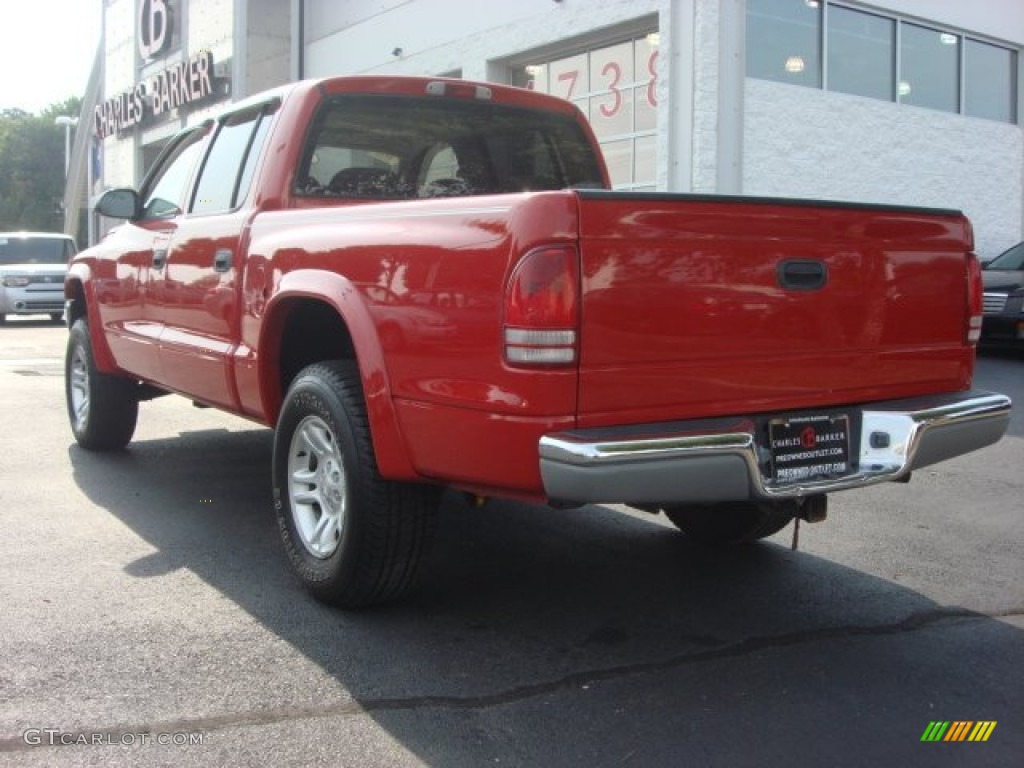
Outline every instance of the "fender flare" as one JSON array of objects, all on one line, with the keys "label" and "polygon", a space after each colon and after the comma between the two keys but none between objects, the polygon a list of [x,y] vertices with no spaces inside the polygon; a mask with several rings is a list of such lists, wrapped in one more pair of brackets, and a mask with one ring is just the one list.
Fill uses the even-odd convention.
[{"label": "fender flare", "polygon": [[283,275],[266,307],[259,338],[259,379],[263,410],[270,424],[276,424],[285,394],[280,388],[279,369],[280,361],[279,350],[289,303],[305,300],[318,301],[332,307],[348,330],[361,375],[372,441],[379,470],[385,478],[407,480],[423,480],[412,465],[393,402],[383,350],[372,319],[361,295],[348,279],[334,272],[316,269],[290,271]]},{"label": "fender flare", "polygon": [[[64,295],[66,300],[81,300],[83,304],[83,313],[88,323],[94,363],[99,371],[110,374],[118,374],[123,373],[116,364],[105,335],[102,331],[102,327],[95,295],[92,270],[86,262],[73,262],[69,268],[64,281]],[[70,328],[71,316],[66,319]]]}]

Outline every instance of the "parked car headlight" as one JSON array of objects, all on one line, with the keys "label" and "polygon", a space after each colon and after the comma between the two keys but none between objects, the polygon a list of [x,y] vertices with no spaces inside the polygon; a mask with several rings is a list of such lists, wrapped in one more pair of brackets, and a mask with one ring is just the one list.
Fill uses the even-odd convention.
[{"label": "parked car headlight", "polygon": [[3,276],[3,285],[6,287],[23,287],[29,285],[29,278],[25,276]]}]

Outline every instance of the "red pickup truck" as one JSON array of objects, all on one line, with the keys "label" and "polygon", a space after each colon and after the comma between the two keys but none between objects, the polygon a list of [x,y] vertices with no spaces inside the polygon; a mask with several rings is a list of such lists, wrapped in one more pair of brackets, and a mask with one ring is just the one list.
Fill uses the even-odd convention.
[{"label": "red pickup truck", "polygon": [[745,541],[772,534],[794,518],[821,519],[826,493],[909,477],[912,470],[997,442],[1009,424],[1010,399],[970,388],[982,312],[981,278],[969,223],[959,211],[793,200],[611,191],[605,166],[587,122],[570,103],[526,90],[446,79],[347,77],[298,83],[245,101],[173,138],[138,189],[109,189],[97,203],[100,213],[127,221],[73,261],[65,286],[70,333],[66,364],[66,399],[74,437],[86,450],[122,449],[132,438],[139,402],[171,391],[274,428],[273,501],[287,554],[307,587],[321,599],[351,607],[393,598],[407,589],[431,537],[440,488],[566,505],[619,502],[659,512],[699,541]]}]

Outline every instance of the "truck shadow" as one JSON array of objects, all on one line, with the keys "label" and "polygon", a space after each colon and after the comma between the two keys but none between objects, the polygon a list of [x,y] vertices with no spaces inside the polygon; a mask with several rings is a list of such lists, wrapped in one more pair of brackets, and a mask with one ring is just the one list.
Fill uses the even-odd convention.
[{"label": "truck shadow", "polygon": [[[736,550],[706,551],[659,522],[600,507],[563,511],[503,501],[474,509],[453,493],[445,496],[436,543],[417,593],[400,603],[357,613],[335,611],[308,598],[291,574],[280,545],[269,502],[270,433],[213,431],[135,443],[126,454],[99,456],[69,448],[77,486],[156,550],[122,567],[132,577],[150,580],[186,568],[316,665],[351,696],[292,705],[280,719],[336,717],[340,733],[353,714],[366,713],[419,762],[435,766],[524,765],[682,765],[687,754],[701,764],[774,764],[788,762],[798,742],[804,764],[862,764],[872,754],[882,763],[919,763],[921,734],[931,719],[1004,718],[1024,710],[1024,693],[1006,688],[1024,663],[1024,633],[1004,623],[937,604],[897,584],[771,542]],[[227,698],[217,729],[252,723],[252,713],[234,712]],[[1022,748],[1021,734],[1006,729],[1002,748],[989,745],[986,760]],[[871,737],[891,734],[899,746]]]}]

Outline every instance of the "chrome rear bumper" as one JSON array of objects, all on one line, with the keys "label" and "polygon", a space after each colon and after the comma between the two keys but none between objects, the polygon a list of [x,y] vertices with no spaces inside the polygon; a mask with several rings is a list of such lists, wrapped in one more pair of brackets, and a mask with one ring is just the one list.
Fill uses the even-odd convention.
[{"label": "chrome rear bumper", "polygon": [[1004,395],[977,390],[967,392],[869,404],[839,409],[860,416],[859,445],[850,446],[853,471],[838,477],[776,484],[766,469],[768,449],[759,438],[765,417],[726,418],[571,431],[543,436],[539,444],[540,468],[546,495],[552,500],[587,503],[688,503],[798,498],[903,479],[912,471],[993,444],[1003,436],[1010,422],[1011,400]]}]

